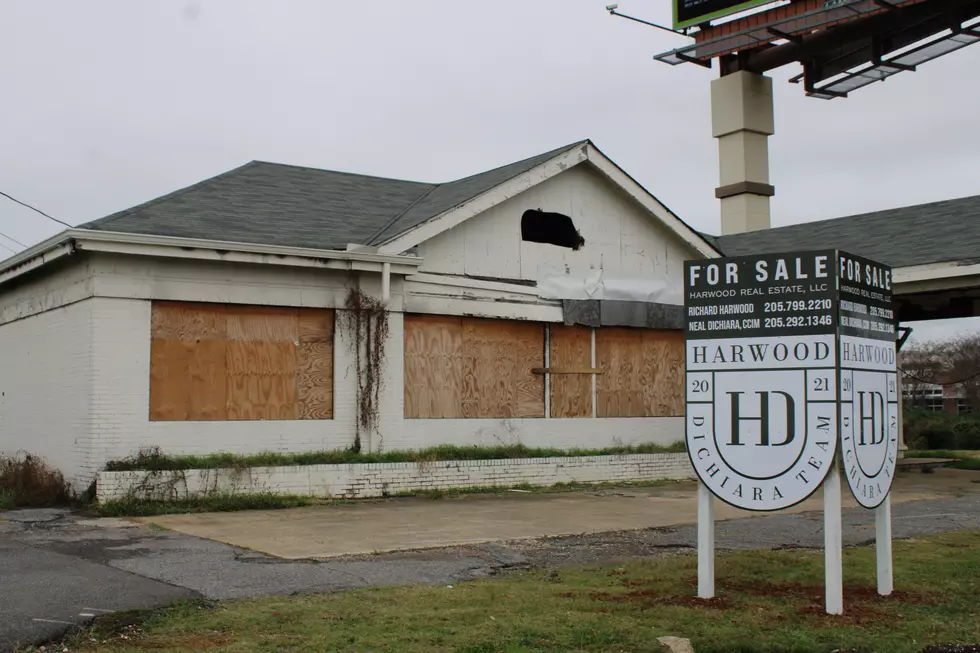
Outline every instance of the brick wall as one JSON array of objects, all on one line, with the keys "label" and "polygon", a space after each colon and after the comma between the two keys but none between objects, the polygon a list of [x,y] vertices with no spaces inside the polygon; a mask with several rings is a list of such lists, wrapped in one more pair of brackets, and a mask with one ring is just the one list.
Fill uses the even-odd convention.
[{"label": "brick wall", "polygon": [[489,486],[508,487],[525,484],[544,487],[566,482],[620,482],[691,478],[694,474],[686,453],[676,453],[468,461],[443,461],[424,463],[391,463],[273,467],[254,468],[250,470],[189,470],[185,472],[99,472],[97,488],[99,501],[121,499],[131,494],[159,499],[187,498],[210,493],[269,493],[344,498],[372,498],[416,491]]},{"label": "brick wall", "polygon": [[91,467],[89,452],[93,435],[90,402],[93,393],[92,300],[87,300],[0,325],[0,454],[6,455],[27,452],[41,456],[52,466],[63,471],[78,490],[83,490],[96,470]]}]

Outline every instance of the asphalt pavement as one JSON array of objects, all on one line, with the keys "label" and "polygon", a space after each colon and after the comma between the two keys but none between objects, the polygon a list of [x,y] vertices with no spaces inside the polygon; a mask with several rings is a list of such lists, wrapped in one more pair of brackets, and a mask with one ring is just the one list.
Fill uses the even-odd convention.
[{"label": "asphalt pavement", "polygon": [[[420,583],[449,584],[517,569],[607,561],[695,547],[697,530],[691,524],[631,531],[524,540],[321,560],[287,561],[226,544],[118,520],[91,520],[65,510],[0,513],[0,652],[49,640],[108,611],[161,606],[181,598],[200,596],[221,599],[314,592],[330,592],[361,587]],[[818,547],[822,545],[822,515],[817,511],[721,521],[715,526],[719,549]],[[894,538],[909,538],[940,532],[980,528],[980,493],[904,503],[893,507]],[[857,508],[843,511],[845,545],[868,544],[874,540],[873,513]],[[458,499],[460,510],[466,510],[466,498]]]}]

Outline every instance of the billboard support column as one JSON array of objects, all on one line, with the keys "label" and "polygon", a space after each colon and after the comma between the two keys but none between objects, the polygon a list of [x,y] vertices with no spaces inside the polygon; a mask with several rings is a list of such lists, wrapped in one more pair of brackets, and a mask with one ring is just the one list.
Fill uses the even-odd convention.
[{"label": "billboard support column", "polygon": [[889,493],[884,500],[875,510],[876,534],[877,584],[878,594],[884,596],[890,595],[893,589],[892,538],[891,501]]},{"label": "billboard support column", "polygon": [[774,133],[774,115],[771,77],[745,71],[736,71],[711,82],[712,133],[718,139],[719,155],[719,185],[715,192],[721,207],[721,235],[770,228],[770,197],[774,195],[774,189],[769,182],[768,137]]},{"label": "billboard support column", "polygon": [[835,462],[823,483],[824,505],[825,565],[825,609],[827,614],[838,615],[843,614],[842,555],[842,498],[840,478],[838,466]]},{"label": "billboard support column", "polygon": [[715,515],[714,498],[711,492],[704,483],[698,482],[698,489],[698,598],[709,599],[715,597],[715,575],[714,571],[715,555]]}]

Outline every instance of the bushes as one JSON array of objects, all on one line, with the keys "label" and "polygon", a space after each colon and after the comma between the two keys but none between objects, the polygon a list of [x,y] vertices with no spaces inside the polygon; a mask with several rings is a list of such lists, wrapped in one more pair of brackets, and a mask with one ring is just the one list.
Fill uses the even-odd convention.
[{"label": "bushes", "polygon": [[959,449],[980,450],[980,419],[973,416],[929,411],[907,410],[904,417],[905,443],[908,448],[916,450],[933,449]]},{"label": "bushes", "polygon": [[31,507],[68,504],[72,499],[71,489],[61,473],[49,467],[40,457],[30,454],[19,454],[12,457],[0,457],[0,509],[7,509],[19,507]]}]

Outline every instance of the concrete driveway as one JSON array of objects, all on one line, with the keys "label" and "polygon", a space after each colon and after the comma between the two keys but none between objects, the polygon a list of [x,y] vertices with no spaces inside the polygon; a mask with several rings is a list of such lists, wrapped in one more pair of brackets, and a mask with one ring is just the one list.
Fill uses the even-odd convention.
[{"label": "concrete driveway", "polygon": [[[472,495],[440,500],[397,499],[353,504],[347,503],[282,510],[234,513],[161,516],[143,519],[175,531],[219,541],[286,559],[321,559],[345,555],[465,545],[491,541],[513,540],[673,526],[697,522],[696,483],[684,482],[655,487],[623,488],[550,494],[509,492],[490,495]],[[958,470],[941,470],[936,474],[902,473],[893,488],[892,505],[980,491],[980,485],[971,482],[979,475]],[[718,501],[716,511],[717,519],[759,518],[763,513],[745,512]],[[782,514],[822,510],[822,492],[787,511]],[[844,506],[856,508],[857,504],[844,487]]]},{"label": "concrete driveway", "polygon": [[[65,511],[0,513],[0,652],[49,639],[106,611],[160,606],[182,597],[232,598],[341,590],[361,587],[421,583],[450,584],[516,569],[596,563],[693,547],[696,540],[690,486],[680,485],[663,488],[608,490],[558,494],[507,494],[434,501],[426,499],[369,502],[311,510],[199,515],[187,522],[202,530],[211,519],[229,529],[227,516],[281,530],[264,536],[272,542],[290,542],[296,554],[308,521],[322,521],[316,532],[325,533],[330,523],[343,526],[350,550],[391,548],[396,541],[414,549],[419,542],[446,547],[363,556],[286,560],[242,547],[244,541],[258,541],[262,529],[242,528],[235,545],[122,520],[93,520]],[[980,527],[980,482],[980,473],[944,469],[932,475],[903,474],[896,490],[893,518],[895,538]],[[801,507],[799,512],[747,518],[721,511],[729,519],[717,525],[718,548],[820,547],[822,543],[822,516]],[[856,507],[844,510],[844,544],[863,544],[873,540],[873,513]],[[481,524],[480,514],[492,517],[492,530]],[[562,537],[544,537],[557,531],[581,534]],[[309,549],[323,554],[322,542]],[[340,552],[339,544],[326,551]]]}]

